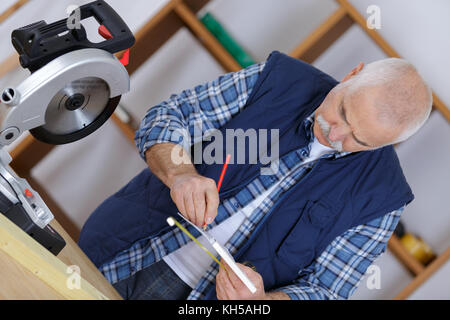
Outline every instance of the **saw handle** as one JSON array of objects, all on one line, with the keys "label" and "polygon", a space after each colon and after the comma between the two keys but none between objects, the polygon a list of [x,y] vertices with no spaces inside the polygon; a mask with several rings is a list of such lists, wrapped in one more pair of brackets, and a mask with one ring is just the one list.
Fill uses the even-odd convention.
[{"label": "saw handle", "polygon": [[113,37],[99,43],[94,43],[88,40],[86,31],[83,25],[80,23],[78,28],[69,28],[69,23],[74,17],[72,15],[65,19],[49,24],[44,21],[40,21],[12,31],[12,42],[14,47],[19,54],[22,67],[27,68],[32,72],[36,71],[49,62],[64,54],[76,50],[90,48],[102,49],[113,54],[123,50],[128,49],[134,45],[135,39],[132,33],[127,25],[119,15],[103,0],[98,0],[79,7],[79,16],[81,21],[87,18],[94,17],[100,25],[104,25]]},{"label": "saw handle", "polygon": [[101,26],[103,24],[112,36],[112,38],[97,44],[97,48],[106,50],[112,53],[115,53],[130,48],[135,42],[134,36],[128,26],[112,7],[107,4],[104,0],[98,0],[80,7],[82,20],[93,16]]}]

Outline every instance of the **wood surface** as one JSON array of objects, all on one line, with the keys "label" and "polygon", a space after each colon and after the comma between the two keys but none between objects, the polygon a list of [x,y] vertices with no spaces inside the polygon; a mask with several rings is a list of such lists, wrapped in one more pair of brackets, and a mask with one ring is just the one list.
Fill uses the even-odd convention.
[{"label": "wood surface", "polygon": [[[99,272],[91,266],[90,262],[54,220],[54,225],[68,243],[57,258],[0,213],[0,251],[1,255],[0,266],[0,279],[4,280],[0,286],[0,297],[7,299],[53,299],[57,298],[83,300],[103,300],[120,298],[111,285],[104,285],[106,280],[99,277]],[[75,265],[80,269],[80,288],[71,288],[67,282],[72,275],[67,267]],[[86,278],[95,283],[95,288]],[[8,277],[12,278],[8,281],[4,279]]]}]

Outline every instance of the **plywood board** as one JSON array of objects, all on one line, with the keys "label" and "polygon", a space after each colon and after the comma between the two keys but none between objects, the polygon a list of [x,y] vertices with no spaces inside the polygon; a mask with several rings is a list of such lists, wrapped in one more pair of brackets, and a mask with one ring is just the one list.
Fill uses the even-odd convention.
[{"label": "plywood board", "polygon": [[[0,283],[0,295],[9,299],[53,299],[61,297],[65,299],[94,300],[104,300],[118,298],[117,292],[110,286],[106,285],[100,274],[83,254],[66,233],[59,230],[66,239],[68,246],[60,253],[61,258],[54,256],[4,216],[0,214],[0,252],[3,258],[0,262],[0,279],[9,279]],[[78,266],[80,271],[79,286],[75,288],[68,285],[73,274],[67,271],[72,264]],[[107,288],[109,297],[101,292],[95,287],[97,280],[102,287]],[[88,282],[86,278],[91,279],[92,283]],[[63,259],[70,264],[63,263]],[[28,290],[23,289],[28,286]]]}]

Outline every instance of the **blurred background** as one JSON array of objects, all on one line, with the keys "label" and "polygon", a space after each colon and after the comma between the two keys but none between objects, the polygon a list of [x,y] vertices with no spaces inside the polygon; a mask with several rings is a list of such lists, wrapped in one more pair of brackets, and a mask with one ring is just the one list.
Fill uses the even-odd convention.
[{"label": "blurred background", "polygon": [[[215,36],[235,59],[244,64],[265,61],[273,49],[286,53],[300,52],[313,60],[313,65],[339,80],[361,61],[367,63],[388,57],[386,53],[364,30],[357,22],[350,25],[318,56],[302,51],[308,43],[326,29],[331,34],[348,23],[351,9],[367,20],[372,12],[367,11],[370,5],[376,5],[380,14],[378,34],[402,57],[413,63],[440,99],[441,107],[450,106],[449,74],[450,28],[450,1],[444,0],[369,0],[338,1],[330,0],[213,0],[209,1],[184,1],[189,5],[195,4],[192,12],[197,19],[187,27],[176,28],[166,42],[156,38],[146,38],[140,49],[159,47],[131,76],[131,92],[122,98],[121,107],[124,113],[118,115],[135,130],[149,108],[167,99],[170,95],[214,79],[233,68],[216,57],[194,29],[199,23],[214,34],[213,26],[220,27]],[[450,265],[448,249],[450,244],[450,212],[447,200],[450,195],[450,131],[448,109],[436,110],[418,134],[396,147],[405,175],[415,194],[415,201],[407,207],[401,219],[403,230],[397,229],[396,242],[374,263],[379,269],[381,283],[378,289],[368,285],[371,276],[367,274],[351,299],[450,299]],[[73,144],[56,147],[32,169],[31,174],[34,180],[42,186],[64,214],[63,225],[76,240],[77,234],[92,211],[105,199],[117,191],[146,166],[133,145],[116,123],[111,120],[99,130],[90,136]],[[0,24],[0,55],[6,62],[15,53],[10,38],[12,30],[40,20],[50,23],[67,17],[66,8],[70,5],[81,5],[91,1],[63,0],[31,0],[25,2]],[[137,34],[160,23],[162,30],[171,28],[171,21],[165,22],[164,15],[178,1],[158,0],[106,0]],[[16,85],[25,79],[30,72],[17,67],[1,68],[0,89]],[[83,21],[92,41],[100,41],[94,21]],[[18,1],[12,0],[1,0],[0,12],[4,12]],[[185,25],[190,16],[186,14],[181,20]],[[134,52],[132,47],[130,60],[133,65]],[[406,250],[409,256],[399,257]],[[10,150],[17,147],[19,140]]]}]

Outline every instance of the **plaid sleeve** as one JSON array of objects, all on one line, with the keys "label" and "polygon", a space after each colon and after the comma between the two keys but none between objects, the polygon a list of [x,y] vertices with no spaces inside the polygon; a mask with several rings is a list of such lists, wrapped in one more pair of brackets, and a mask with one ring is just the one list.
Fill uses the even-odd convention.
[{"label": "plaid sleeve", "polygon": [[356,289],[369,266],[386,250],[387,243],[395,228],[405,207],[405,206],[387,214],[368,223],[348,230],[342,235],[333,240],[330,244],[317,259],[317,260],[299,273],[299,278],[296,279],[292,285],[280,288],[274,291],[281,291],[289,295],[291,299],[296,300],[341,299],[348,299]]},{"label": "plaid sleeve", "polygon": [[168,142],[181,145],[187,149],[208,135],[208,131],[220,128],[244,108],[247,100],[259,76],[264,69],[265,63],[260,63],[248,67],[238,72],[222,75],[218,79],[185,91],[180,94],[171,96],[169,100],[163,102],[151,108],[147,113],[141,123],[140,127],[136,133],[135,141],[142,158],[145,159],[145,152],[153,145]]}]

